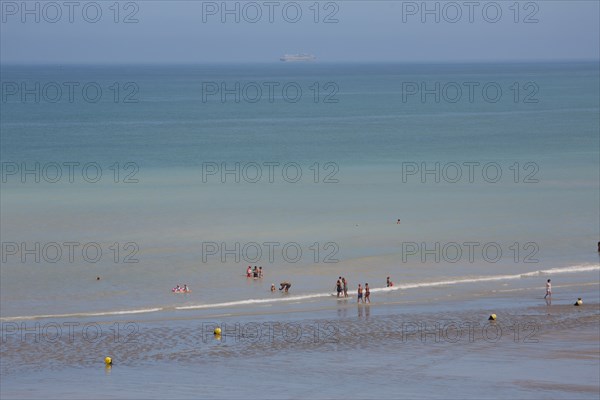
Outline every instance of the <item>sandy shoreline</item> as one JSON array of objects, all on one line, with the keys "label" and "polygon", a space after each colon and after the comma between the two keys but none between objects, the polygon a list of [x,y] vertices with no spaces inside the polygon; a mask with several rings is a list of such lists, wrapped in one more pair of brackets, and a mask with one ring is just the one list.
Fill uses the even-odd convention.
[{"label": "sandy shoreline", "polygon": [[[534,290],[519,293],[498,291],[468,299],[447,296],[444,301],[434,297],[422,303],[409,299],[386,298],[379,293],[371,305],[332,300],[331,306],[322,307],[320,303],[303,304],[285,311],[263,307],[253,308],[244,313],[194,311],[125,316],[118,318],[4,322],[0,358],[3,398],[59,397],[64,398],[89,397],[89,393],[113,394],[105,385],[115,380],[115,398],[162,398],[167,392],[178,398],[192,397],[263,398],[340,398],[326,377],[334,370],[342,370],[335,375],[342,385],[352,386],[361,381],[366,391],[347,393],[346,398],[371,398],[390,395],[390,382],[400,390],[393,392],[397,398],[597,398],[600,391],[600,302],[592,302],[598,293],[592,284],[577,289],[564,287],[555,297],[552,305],[545,305]],[[261,386],[275,383],[286,380],[292,389],[287,396],[279,392],[265,393]],[[203,393],[196,392],[198,376],[212,376],[211,381],[203,384]],[[576,308],[570,300],[574,292],[584,296],[584,305]],[[103,360],[105,355],[112,356],[116,366],[105,370]],[[28,328],[23,334],[10,329],[22,322]],[[257,382],[247,370],[259,370],[262,378]],[[212,333],[216,325],[224,330],[219,338]],[[487,321],[491,310],[497,315],[497,321]],[[56,338],[55,327],[62,327],[62,334]],[[136,381],[153,382],[140,388]],[[231,388],[232,376],[240,382]],[[366,379],[359,371],[371,371]],[[65,328],[71,323],[72,335]]]},{"label": "sandy shoreline", "polygon": [[[331,346],[351,348],[359,344],[368,347],[411,344],[459,346],[475,346],[479,345],[500,346],[523,344],[548,346],[544,338],[550,338],[589,344],[599,343],[600,303],[588,303],[581,307],[569,305],[536,306],[499,309],[497,321],[487,321],[488,309],[473,309],[438,312],[407,313],[405,304],[350,305],[346,308],[334,307],[311,313],[316,318],[306,318],[306,311],[280,316],[268,313],[240,316],[213,316],[210,320],[193,318],[140,321],[71,322],[72,332],[65,330],[67,323],[51,322],[39,326],[29,323],[25,332],[14,332],[14,324],[4,323],[1,354],[3,375],[24,370],[97,365],[100,353],[119,354],[119,364],[133,366],[166,358],[177,361],[193,362],[193,352],[180,350],[196,346],[202,349],[210,349],[213,356],[235,353],[239,356],[264,356],[274,351],[320,350],[327,351]],[[578,352],[568,348],[556,348],[551,357],[562,357],[599,360],[598,352]],[[223,326],[223,334],[220,341],[214,340],[211,326]],[[102,337],[95,338],[98,327],[102,330]],[[62,328],[61,336],[57,335],[57,326]],[[220,352],[224,342],[228,351]],[[45,354],[42,361],[38,355]],[[87,329],[77,329],[87,325]]]}]

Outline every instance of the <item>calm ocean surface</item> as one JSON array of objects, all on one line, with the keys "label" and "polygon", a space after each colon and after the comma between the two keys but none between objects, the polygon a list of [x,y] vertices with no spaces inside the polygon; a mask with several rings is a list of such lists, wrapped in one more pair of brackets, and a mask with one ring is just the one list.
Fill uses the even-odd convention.
[{"label": "calm ocean surface", "polygon": [[[577,317],[564,316],[573,309],[555,311],[555,323],[565,320],[581,328],[583,353],[597,340],[600,267],[596,244],[599,239],[600,201],[599,70],[598,63],[540,64],[272,64],[181,66],[2,66],[2,107],[0,122],[2,264],[0,268],[3,395],[33,397],[48,393],[66,398],[116,393],[121,397],[244,397],[371,397],[389,393],[390,379],[397,379],[398,397],[441,397],[442,387],[460,391],[463,379],[477,373],[481,381],[455,397],[475,397],[492,385],[500,397],[537,398],[543,381],[557,381],[532,371],[561,363],[560,357],[546,360],[539,350],[542,343],[558,353],[569,346],[563,332],[544,321],[540,342],[516,347],[514,340],[437,347],[376,334],[378,325],[395,332],[394,317],[409,314],[412,322],[423,312],[432,321],[453,313],[463,322],[476,315],[482,322],[491,311],[504,309],[517,319],[520,307],[533,307],[536,318],[544,315],[544,282],[551,277],[557,294],[552,307],[562,307],[583,296],[593,305]],[[344,332],[372,332],[366,336],[344,334],[338,342],[288,345],[290,341],[262,343],[213,343],[213,337],[192,351],[185,335],[204,329],[203,323],[260,323],[270,321],[294,322],[312,327],[328,321]],[[134,323],[135,347],[116,341],[35,342],[17,337],[15,326],[72,322],[100,324],[104,329]],[[571,386],[546,388],[549,397],[598,398],[598,358],[580,358],[582,374],[569,376]],[[338,275],[347,277],[352,298],[347,303],[331,298]],[[373,305],[355,306],[357,284],[370,283]],[[480,372],[481,364],[496,351],[504,352],[496,375]],[[262,265],[266,277],[256,280],[244,277],[247,265]],[[269,292],[270,284],[290,280],[290,294]],[[530,359],[517,372],[510,369],[522,350]],[[102,360],[107,353],[122,361],[104,372]],[[136,386],[139,380],[172,382],[172,386]],[[192,293],[172,294],[175,284],[189,284]],[[405,356],[387,348],[404,343]],[[394,290],[384,289],[387,275],[395,282]],[[450,368],[455,358],[461,358],[463,370]],[[206,391],[193,391],[198,378]],[[359,368],[371,377],[366,385]],[[230,387],[233,375],[241,384]],[[341,392],[330,386],[338,380]],[[433,382],[423,389],[422,379]]]}]

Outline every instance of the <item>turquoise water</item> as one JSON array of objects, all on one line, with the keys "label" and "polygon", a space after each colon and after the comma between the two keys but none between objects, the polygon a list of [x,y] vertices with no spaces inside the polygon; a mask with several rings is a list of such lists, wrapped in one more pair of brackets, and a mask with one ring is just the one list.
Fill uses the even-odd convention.
[{"label": "turquoise water", "polygon": [[[304,321],[336,305],[330,296],[338,276],[346,276],[353,296],[358,283],[371,283],[374,307],[410,300],[417,303],[452,297],[451,306],[432,301],[429,311],[464,310],[467,299],[493,297],[489,302],[517,308],[510,296],[493,298],[495,290],[538,298],[547,277],[569,289],[563,303],[580,293],[597,300],[600,267],[596,247],[599,236],[599,82],[598,63],[545,64],[448,65],[356,64],[173,66],[107,66],[2,66],[1,158],[3,165],[1,203],[3,255],[0,284],[2,324],[20,321],[110,320],[131,317],[140,318],[140,330],[167,329],[175,321],[223,314],[246,320],[261,312],[278,319]],[[77,82],[72,103],[65,90],[55,104],[51,85],[35,99],[34,95],[11,94],[6,82],[30,87]],[[158,360],[146,373],[155,376],[172,368],[150,335],[142,337]],[[327,349],[299,359],[297,368],[305,371],[314,359],[330,366],[332,353]],[[87,101],[79,88],[87,85],[103,89],[97,103]],[[247,265],[262,265],[266,274],[262,280],[244,278]],[[226,391],[226,374],[217,380],[210,396],[239,396]],[[96,263],[80,253],[87,242],[103,250]],[[248,89],[224,97],[212,93],[215,84]],[[291,280],[291,294],[269,293],[270,284]],[[34,247],[40,243],[39,260],[10,245]],[[300,87],[303,95],[292,102],[293,90],[284,97],[280,87]],[[170,288],[185,282],[193,292],[174,296]],[[220,176],[223,165],[230,170],[240,163],[239,184],[234,174]],[[252,245],[242,254],[242,247],[259,243],[263,255],[254,262]],[[60,376],[70,373],[62,359],[51,369]],[[63,256],[51,263],[56,248],[40,249],[50,243],[58,243]],[[395,356],[377,351],[377,362],[391,364]],[[415,167],[436,168],[440,177],[413,171]],[[391,276],[398,290],[383,291],[386,276]],[[440,85],[439,96],[419,93],[422,84],[430,90]],[[33,169],[39,163],[39,184],[32,173],[21,175],[23,168]],[[220,248],[214,254],[212,244],[235,249],[239,259]],[[79,243],[70,261],[65,242]],[[277,243],[272,261],[264,243]],[[412,245],[434,250],[437,242],[441,249],[427,255]],[[12,382],[18,382],[9,365],[2,366]],[[73,367],[92,368],[89,360],[80,360]],[[478,243],[471,259],[466,252],[471,242]],[[260,365],[271,362],[256,353],[253,359]],[[256,86],[263,88],[261,100],[254,102]],[[71,184],[65,162],[75,168]],[[56,179],[54,162],[61,166],[62,176]],[[290,254],[280,252],[286,244],[292,245]],[[462,178],[456,179],[456,165],[461,167]],[[299,247],[303,255],[296,260],[294,250]],[[262,176],[254,183],[257,164]],[[475,88],[470,100],[465,87]],[[94,167],[81,175],[84,164]],[[275,87],[272,98],[264,88]],[[283,175],[283,165],[294,165]],[[271,183],[268,164],[274,166]],[[533,394],[514,390],[525,398]],[[294,373],[284,369],[280,378]],[[339,362],[352,362],[350,354]],[[139,368],[130,360],[126,368]],[[390,316],[399,311],[390,305]],[[457,100],[457,86],[464,90]],[[186,321],[176,324],[185,331]],[[470,181],[468,164],[474,167]]]}]

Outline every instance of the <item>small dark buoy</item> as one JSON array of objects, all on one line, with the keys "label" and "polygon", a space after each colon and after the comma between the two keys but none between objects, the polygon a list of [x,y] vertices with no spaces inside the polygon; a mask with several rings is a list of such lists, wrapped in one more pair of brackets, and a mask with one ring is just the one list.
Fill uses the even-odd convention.
[{"label": "small dark buoy", "polygon": [[98,282],[100,279],[100,278],[98,275],[96,279]]}]

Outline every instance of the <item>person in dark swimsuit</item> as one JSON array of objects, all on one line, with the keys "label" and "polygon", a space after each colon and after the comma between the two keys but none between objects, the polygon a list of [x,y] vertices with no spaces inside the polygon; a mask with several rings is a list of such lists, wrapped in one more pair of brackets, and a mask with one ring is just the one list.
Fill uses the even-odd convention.
[{"label": "person in dark swimsuit", "polygon": [[285,289],[286,294],[291,286],[291,283],[285,281],[280,283],[280,287],[279,289],[280,291]]},{"label": "person in dark swimsuit", "polygon": [[339,298],[342,292],[342,287],[341,278],[340,276],[336,283],[337,297]]},{"label": "person in dark swimsuit", "polygon": [[370,291],[368,283],[365,283],[365,303],[370,303]]},{"label": "person in dark swimsuit", "polygon": [[363,301],[363,290],[361,284],[358,285],[358,290],[357,303]]}]

